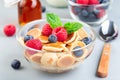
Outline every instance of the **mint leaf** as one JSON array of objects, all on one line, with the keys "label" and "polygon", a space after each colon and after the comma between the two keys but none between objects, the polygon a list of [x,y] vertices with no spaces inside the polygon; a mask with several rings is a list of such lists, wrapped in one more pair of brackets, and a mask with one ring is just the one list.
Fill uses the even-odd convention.
[{"label": "mint leaf", "polygon": [[67,30],[68,34],[70,34],[76,31],[82,27],[82,24],[78,22],[68,22],[64,24],[64,28]]},{"label": "mint leaf", "polygon": [[46,14],[48,23],[50,24],[52,28],[55,28],[59,26],[62,26],[62,23],[59,16],[52,13],[48,13]]}]

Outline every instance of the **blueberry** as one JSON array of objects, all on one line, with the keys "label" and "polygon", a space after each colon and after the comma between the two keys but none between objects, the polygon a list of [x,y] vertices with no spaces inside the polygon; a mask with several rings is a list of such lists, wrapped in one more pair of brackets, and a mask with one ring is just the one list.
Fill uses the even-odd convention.
[{"label": "blueberry", "polygon": [[[72,49],[76,51],[73,51],[73,55],[77,57],[79,57],[83,55],[83,50],[79,50],[79,48],[82,48],[80,46],[76,46],[76,47]],[[78,50],[77,51],[77,49],[78,49]]]},{"label": "blueberry", "polygon": [[20,61],[16,59],[14,59],[11,64],[11,67],[14,69],[19,69],[21,65]]},{"label": "blueberry", "polygon": [[86,21],[87,17],[83,16],[80,12],[78,15],[78,18],[83,21]]},{"label": "blueberry", "polygon": [[33,36],[27,35],[24,37],[24,42],[26,42],[31,39],[33,39]]},{"label": "blueberry", "polygon": [[76,0],[71,0],[71,1],[76,3]]},{"label": "blueberry", "polygon": [[89,21],[97,21],[99,19],[97,19],[95,14],[94,13],[90,13],[87,19]]},{"label": "blueberry", "polygon": [[93,12],[94,10],[94,6],[88,6],[87,9],[88,12]]},{"label": "blueberry", "polygon": [[[109,0],[99,0],[99,2],[100,4],[109,2]],[[102,8],[104,9],[108,9],[109,5],[108,3],[107,5],[103,5]]]},{"label": "blueberry", "polygon": [[104,1],[102,0],[98,0],[100,4]]},{"label": "blueberry", "polygon": [[56,35],[52,34],[51,34],[48,39],[49,42],[53,43],[57,42],[57,38]]},{"label": "blueberry", "polygon": [[100,3],[104,3],[109,2],[109,0],[99,0]]},{"label": "blueberry", "polygon": [[42,12],[44,13],[46,11],[46,7],[44,6],[42,6]]},{"label": "blueberry", "polygon": [[101,12],[97,9],[95,9],[93,13],[96,15],[100,13]]},{"label": "blueberry", "polygon": [[81,40],[87,45],[91,42],[92,42],[92,39],[90,37],[86,37]]},{"label": "blueberry", "polygon": [[81,14],[85,17],[87,17],[89,14],[90,13],[86,10],[84,8],[81,12]]},{"label": "blueberry", "polygon": [[77,14],[81,12],[81,8],[77,6],[73,6],[73,10],[74,14]]},{"label": "blueberry", "polygon": [[101,3],[105,3],[109,1],[110,0],[103,0],[103,2]]}]

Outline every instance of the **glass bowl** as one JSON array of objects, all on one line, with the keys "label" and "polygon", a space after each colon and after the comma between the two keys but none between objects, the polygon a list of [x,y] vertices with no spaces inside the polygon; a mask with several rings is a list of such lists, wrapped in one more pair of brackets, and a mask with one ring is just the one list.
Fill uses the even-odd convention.
[{"label": "glass bowl", "polygon": [[107,11],[111,3],[111,0],[108,0],[108,2],[100,4],[92,5],[78,4],[74,2],[71,1],[73,0],[66,0],[68,1],[68,5],[70,14],[71,15],[73,19],[80,21],[82,21],[90,25],[99,25],[100,24],[107,19]]},{"label": "glass bowl", "polygon": [[[63,52],[57,52],[51,51],[49,52],[45,50],[36,50],[26,46],[24,43],[23,39],[26,35],[28,31],[32,29],[37,27],[37,28],[41,29],[45,23],[46,23],[48,22],[44,19],[45,20],[36,20],[31,22],[27,24],[21,29],[20,30],[17,35],[17,37],[16,35],[17,40],[23,48],[24,50],[24,56],[28,62],[34,66],[34,67],[43,71],[54,73],[59,73],[68,71],[75,68],[76,67],[82,62],[92,53],[94,46],[96,37],[95,32],[91,27],[83,22],[79,22],[85,27],[83,27],[86,32],[87,32],[89,37],[91,37],[92,41],[87,45],[85,45],[85,46],[78,49],[72,50],[66,50]],[[71,54],[75,51],[79,51],[82,50],[83,52],[82,56],[74,58],[76,57]],[[66,57],[64,56],[68,56],[66,60],[66,58],[64,59],[63,60],[62,64],[67,64],[67,67],[66,65],[61,67],[62,66],[58,66],[58,65],[60,61],[57,61],[61,58]],[[63,24],[67,22],[75,22],[75,20],[67,19],[62,19],[60,20],[64,23]],[[71,63],[72,60],[72,65]],[[47,63],[48,61],[48,65]],[[68,65],[69,63],[69,67]]]}]

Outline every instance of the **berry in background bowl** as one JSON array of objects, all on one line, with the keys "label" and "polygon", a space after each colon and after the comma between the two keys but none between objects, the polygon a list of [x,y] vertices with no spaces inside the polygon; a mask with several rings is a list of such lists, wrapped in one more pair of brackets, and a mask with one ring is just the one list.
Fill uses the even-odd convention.
[{"label": "berry in background bowl", "polygon": [[24,56],[34,67],[39,69],[43,71],[54,73],[59,73],[68,71],[75,68],[76,67],[88,57],[92,52],[94,47],[96,36],[94,30],[88,25],[83,22],[76,22],[75,20],[67,19],[59,19],[61,18],[57,15],[52,13],[48,13],[47,15],[47,19],[33,21],[25,25],[19,32],[16,37],[19,42],[22,46],[24,50]]},{"label": "berry in background bowl", "polygon": [[75,20],[79,20],[88,23],[86,24],[95,25],[99,25],[100,24],[107,19],[107,11],[109,7],[110,3],[111,5],[111,0],[68,0],[68,4],[70,5],[68,5],[70,13],[73,19],[74,17]]}]

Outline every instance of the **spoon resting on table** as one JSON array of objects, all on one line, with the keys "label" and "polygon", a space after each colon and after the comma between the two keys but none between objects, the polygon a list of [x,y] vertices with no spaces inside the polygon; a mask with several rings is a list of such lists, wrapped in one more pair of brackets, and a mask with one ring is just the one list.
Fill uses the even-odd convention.
[{"label": "spoon resting on table", "polygon": [[111,48],[111,44],[109,42],[115,39],[116,39],[116,38],[118,35],[118,31],[117,27],[113,21],[106,20],[106,21],[102,23],[100,27],[99,34],[100,39],[104,41],[105,42],[101,56],[97,71],[97,76],[102,77],[102,78],[107,77],[109,68],[110,53]]}]

